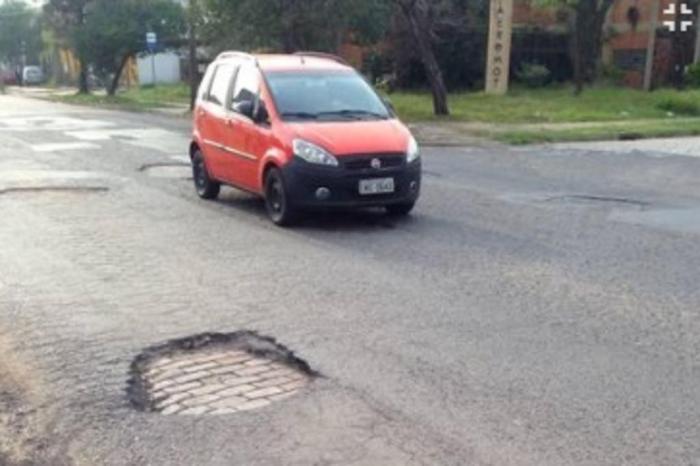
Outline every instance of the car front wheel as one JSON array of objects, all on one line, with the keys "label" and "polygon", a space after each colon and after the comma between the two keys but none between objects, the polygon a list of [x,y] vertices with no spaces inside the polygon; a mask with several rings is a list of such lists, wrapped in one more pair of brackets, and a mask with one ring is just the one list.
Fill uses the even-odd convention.
[{"label": "car front wheel", "polygon": [[272,222],[279,226],[288,226],[294,223],[298,218],[298,212],[293,207],[290,202],[282,173],[276,168],[270,169],[265,178],[265,202],[268,215]]},{"label": "car front wheel", "polygon": [[210,200],[216,199],[219,194],[221,186],[219,183],[210,178],[203,156],[200,150],[194,152],[192,159],[192,163],[193,177],[196,191],[200,198]]}]

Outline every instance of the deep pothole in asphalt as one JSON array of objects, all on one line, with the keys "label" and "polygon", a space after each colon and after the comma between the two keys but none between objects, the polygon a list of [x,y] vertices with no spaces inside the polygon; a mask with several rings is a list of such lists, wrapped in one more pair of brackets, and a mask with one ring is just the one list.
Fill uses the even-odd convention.
[{"label": "deep pothole in asphalt", "polygon": [[139,169],[140,172],[143,172],[152,177],[158,178],[181,179],[192,179],[192,171],[190,163],[167,162],[162,163],[155,163],[142,165]]},{"label": "deep pothole in asphalt", "polygon": [[262,408],[300,393],[317,375],[306,362],[297,357],[288,349],[269,337],[261,336],[254,332],[242,331],[228,334],[210,333],[174,340],[147,349],[132,362],[127,392],[132,405],[139,410],[167,415],[222,415]]}]

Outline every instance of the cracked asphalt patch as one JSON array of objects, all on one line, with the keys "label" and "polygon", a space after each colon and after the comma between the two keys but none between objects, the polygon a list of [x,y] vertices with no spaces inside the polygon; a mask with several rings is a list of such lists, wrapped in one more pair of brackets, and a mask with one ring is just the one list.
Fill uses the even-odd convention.
[{"label": "cracked asphalt patch", "polygon": [[163,162],[161,163],[157,163],[145,164],[140,167],[138,171],[146,174],[152,177],[157,178],[182,179],[192,179],[192,171],[190,163],[174,162]]},{"label": "cracked asphalt patch", "polygon": [[0,171],[0,195],[21,194],[60,193],[69,193],[84,194],[101,193],[109,191],[109,180],[115,181],[116,178],[103,173],[82,171],[38,170],[34,169],[26,170],[21,170]]},{"label": "cracked asphalt patch", "polygon": [[149,349],[137,357],[133,363],[127,393],[136,409],[168,415],[223,415],[262,408],[297,394],[317,376],[306,363],[272,338],[261,336],[253,332],[244,331],[229,334],[211,333],[171,341]]},{"label": "cracked asphalt patch", "polygon": [[109,188],[104,186],[29,186],[25,187],[16,187],[0,189],[0,195],[18,193],[40,193],[45,192],[90,193],[97,193],[109,191]]},{"label": "cracked asphalt patch", "polygon": [[650,203],[633,199],[617,197],[594,195],[582,195],[578,194],[576,195],[570,195],[554,196],[546,199],[546,202],[580,203],[590,203],[613,204],[620,204],[641,207],[646,207],[650,205]]}]

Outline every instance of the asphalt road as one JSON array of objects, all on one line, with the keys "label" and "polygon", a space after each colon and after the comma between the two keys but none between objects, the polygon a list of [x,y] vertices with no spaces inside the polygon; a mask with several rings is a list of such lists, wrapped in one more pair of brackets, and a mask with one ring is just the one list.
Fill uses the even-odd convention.
[{"label": "asphalt road", "polygon": [[[151,115],[98,111],[0,95],[0,451],[0,463],[63,465],[306,465],[310,464],[573,465],[700,465],[700,185],[700,149],[673,156],[662,142],[645,151],[611,145],[538,147],[426,148],[424,195],[412,218],[394,221],[377,212],[319,215],[292,229],[277,229],[267,221],[260,201],[230,189],[215,204],[196,199],[185,166],[148,169],[149,164],[182,164],[186,153],[188,122]],[[130,363],[143,349],[167,340],[210,331],[232,332],[244,328],[275,337],[323,375],[301,395],[256,411],[217,417],[162,416],[134,411],[124,393]]]}]

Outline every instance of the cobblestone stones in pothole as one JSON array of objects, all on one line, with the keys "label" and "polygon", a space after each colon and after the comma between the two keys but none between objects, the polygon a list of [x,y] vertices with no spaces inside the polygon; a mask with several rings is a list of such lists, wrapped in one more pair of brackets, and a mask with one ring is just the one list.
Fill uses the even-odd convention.
[{"label": "cobblestone stones in pothole", "polygon": [[228,335],[212,334],[174,341],[153,349],[148,350],[133,363],[129,394],[134,405],[143,410],[157,412],[166,415],[224,415],[261,408],[296,395],[313,380],[314,374],[306,364],[273,340],[247,331]]}]

